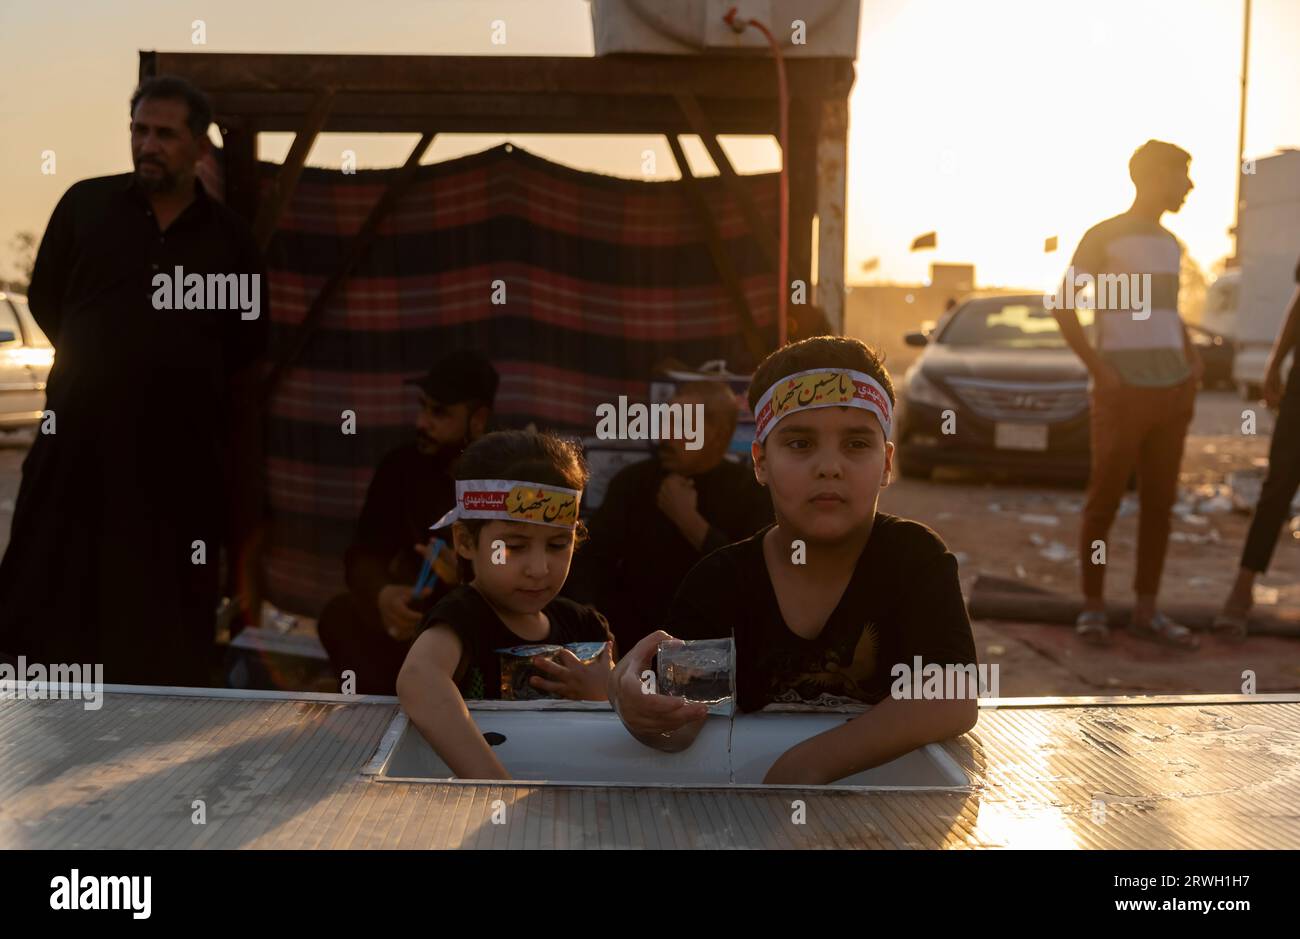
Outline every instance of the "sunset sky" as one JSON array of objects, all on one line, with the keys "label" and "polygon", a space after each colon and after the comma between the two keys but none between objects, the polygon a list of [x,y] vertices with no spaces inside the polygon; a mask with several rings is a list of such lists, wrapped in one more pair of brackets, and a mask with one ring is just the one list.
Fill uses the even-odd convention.
[{"label": "sunset sky", "polygon": [[[851,101],[848,190],[848,281],[923,281],[932,261],[975,263],[980,283],[1044,287],[1057,278],[1082,230],[1125,207],[1132,193],[1125,164],[1134,147],[1154,136],[1190,150],[1195,188],[1182,212],[1165,220],[1206,269],[1231,249],[1243,0],[864,0],[855,86]],[[75,179],[130,170],[126,111],[140,49],[212,51],[590,55],[594,49],[586,0],[316,0],[309,2],[143,0],[110,4],[92,0],[2,0],[0,79],[0,275],[12,275],[9,242],[17,230],[42,230],[58,197]],[[1300,0],[1255,0],[1246,155],[1257,157],[1300,144]],[[661,174],[675,175],[666,145],[656,137],[547,138],[513,137],[523,147],[580,168],[639,178],[642,150],[656,148]],[[415,138],[325,136],[309,162],[337,166],[341,150],[354,148],[363,167],[399,164]],[[771,140],[725,141],[742,173],[776,168],[779,156]],[[438,160],[491,146],[503,138],[440,138],[427,159]],[[263,137],[262,157],[280,159],[288,148],[288,136]],[[913,236],[937,229],[938,251],[908,252]],[[207,46],[191,46],[191,21],[206,20]],[[56,151],[58,174],[41,175],[41,151]],[[490,23],[507,22],[507,44],[492,45]],[[713,172],[702,147],[687,148],[700,172]],[[1044,255],[1043,240],[1058,234],[1062,251]],[[863,275],[862,261],[879,256],[880,270]]]}]

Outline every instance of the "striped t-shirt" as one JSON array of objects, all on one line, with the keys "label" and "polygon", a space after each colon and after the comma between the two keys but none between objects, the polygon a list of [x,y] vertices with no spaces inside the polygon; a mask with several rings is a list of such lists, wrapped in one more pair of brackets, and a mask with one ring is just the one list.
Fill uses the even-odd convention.
[{"label": "striped t-shirt", "polygon": [[1158,224],[1125,213],[1101,222],[1084,234],[1071,262],[1075,278],[1086,273],[1094,278],[1094,301],[1097,349],[1102,359],[1114,366],[1127,384],[1166,388],[1188,379],[1191,371],[1184,350],[1184,328],[1178,312],[1178,300],[1181,247],[1172,233]]}]

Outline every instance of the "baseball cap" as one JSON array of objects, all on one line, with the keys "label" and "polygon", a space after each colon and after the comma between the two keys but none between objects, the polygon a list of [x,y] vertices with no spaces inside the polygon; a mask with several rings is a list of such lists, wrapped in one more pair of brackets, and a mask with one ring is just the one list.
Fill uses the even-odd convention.
[{"label": "baseball cap", "polygon": [[485,401],[489,406],[493,405],[499,382],[498,374],[486,357],[474,350],[459,350],[444,355],[438,359],[426,375],[408,379],[405,383],[417,386],[436,402],[443,405],[450,405],[472,400]]}]

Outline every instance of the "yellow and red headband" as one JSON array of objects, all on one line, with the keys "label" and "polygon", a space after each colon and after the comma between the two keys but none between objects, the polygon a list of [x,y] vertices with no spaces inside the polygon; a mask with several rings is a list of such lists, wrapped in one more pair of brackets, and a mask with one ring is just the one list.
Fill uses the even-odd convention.
[{"label": "yellow and red headband", "polygon": [[797,411],[837,406],[857,407],[875,414],[888,440],[892,426],[892,408],[888,394],[876,380],[865,373],[848,369],[815,369],[800,372],[784,377],[765,392],[755,407],[755,438],[761,444],[780,420]]},{"label": "yellow and red headband", "polygon": [[430,529],[440,529],[462,519],[481,519],[526,522],[568,529],[576,528],[581,491],[529,482],[497,479],[493,480],[462,480],[456,482],[456,506],[433,525]]}]

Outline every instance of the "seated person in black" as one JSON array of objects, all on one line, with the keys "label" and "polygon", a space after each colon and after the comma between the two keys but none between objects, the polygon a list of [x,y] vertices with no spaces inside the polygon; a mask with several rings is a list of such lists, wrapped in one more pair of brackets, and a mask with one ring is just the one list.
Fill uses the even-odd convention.
[{"label": "seated person in black", "polygon": [[354,537],[343,559],[348,592],[333,598],[319,615],[318,632],[337,677],[350,670],[355,676],[355,690],[362,694],[393,694],[396,677],[425,612],[435,599],[449,588],[447,573],[454,574],[455,563],[438,564],[438,590],[424,589],[419,597],[411,597],[423,563],[430,526],[456,504],[451,467],[469,443],[485,433],[498,385],[498,374],[485,357],[471,350],[458,350],[441,357],[426,376],[408,381],[419,389],[420,405],[413,441],[386,454],[370,481]]},{"label": "seated person in black", "polygon": [[532,687],[559,697],[606,701],[607,679],[615,656],[607,622],[592,609],[557,596],[567,576],[577,537],[579,499],[588,476],[578,446],[558,438],[526,431],[506,431],[487,435],[467,448],[456,467],[457,507],[435,526],[453,524],[452,539],[462,564],[462,584],[430,610],[397,678],[397,690],[404,712],[458,778],[511,779],[477,728],[465,704],[466,697],[501,698],[500,649],[529,644],[608,643],[600,656],[586,663],[566,649],[559,652],[557,661],[535,658],[532,664],[547,677],[533,676]]},{"label": "seated person in black", "polygon": [[620,648],[630,648],[666,622],[669,604],[680,583],[697,561],[717,549],[751,535],[772,521],[771,503],[748,467],[725,459],[737,422],[737,399],[729,388],[719,382],[683,383],[671,401],[689,408],[701,404],[704,418],[701,446],[696,450],[686,449],[687,440],[663,440],[652,459],[625,467],[612,478],[604,500],[590,521],[590,537],[577,558],[565,594],[599,609],[609,618]]},{"label": "seated person in black", "polygon": [[825,784],[889,761],[917,747],[964,733],[977,722],[977,686],[960,696],[913,699],[911,682],[890,681],[917,666],[955,666],[973,675],[977,659],[954,558],[937,535],[925,526],[876,511],[879,493],[890,481],[894,448],[888,439],[893,407],[892,383],[878,356],[860,341],[839,337],[818,337],[789,345],[769,356],[757,369],[748,395],[756,415],[755,474],[770,491],[777,521],[758,535],[713,553],[694,568],[677,593],[665,631],[648,636],[625,656],[611,676],[609,696],[629,730],[645,744],[671,752],[689,746],[703,725],[707,706],[642,691],[641,678],[662,639],[736,637],[737,708],[754,711],[772,702],[854,700],[873,705],[865,714],[796,745],[776,760],[763,781],[774,784]]}]

